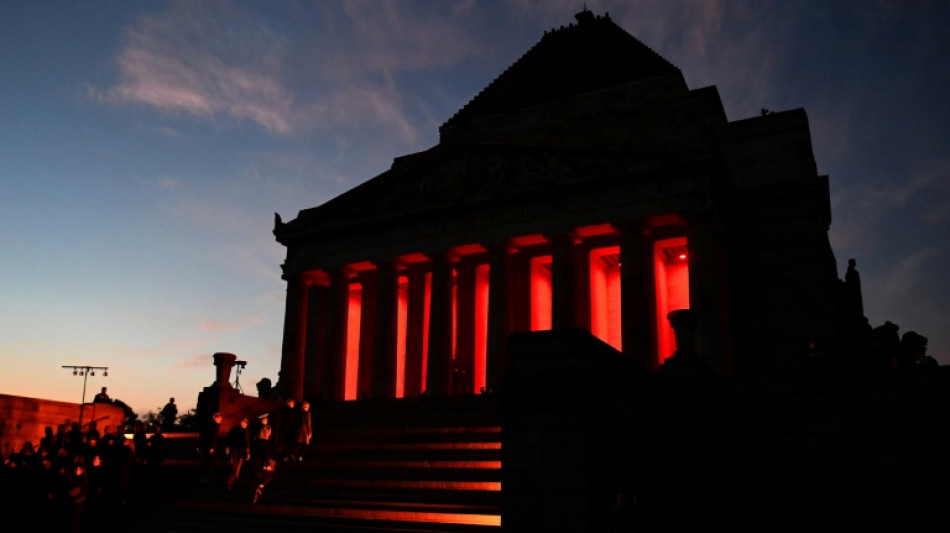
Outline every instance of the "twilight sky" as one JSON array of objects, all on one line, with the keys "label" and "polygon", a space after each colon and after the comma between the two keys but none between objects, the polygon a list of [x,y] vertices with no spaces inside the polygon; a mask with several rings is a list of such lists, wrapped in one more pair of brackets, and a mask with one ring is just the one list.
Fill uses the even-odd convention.
[{"label": "twilight sky", "polygon": [[[576,0],[350,1],[91,1],[7,0],[0,2],[0,393],[79,402],[84,384],[61,365],[109,366],[109,377],[88,377],[87,401],[103,386],[141,415],[176,397],[182,411],[195,407],[198,392],[214,381],[213,352],[232,352],[248,362],[240,382],[250,395],[263,376],[278,381],[285,285],[279,274],[285,251],[271,235],[275,211],[286,221],[386,170],[394,158],[436,145],[438,127],[550,30],[573,22],[584,3]],[[730,121],[801,106],[808,114],[819,173],[830,175],[833,219],[830,234],[841,278],[852,256],[862,276],[866,314],[874,327],[888,320],[930,338],[929,354],[950,365],[950,63],[950,1],[660,0],[586,0],[589,10],[605,14],[682,70],[691,89],[717,85]]]}]

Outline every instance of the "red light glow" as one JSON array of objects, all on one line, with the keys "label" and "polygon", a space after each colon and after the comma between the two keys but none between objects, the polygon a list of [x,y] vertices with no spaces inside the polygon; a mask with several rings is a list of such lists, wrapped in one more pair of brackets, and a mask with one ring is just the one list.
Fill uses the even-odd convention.
[{"label": "red light glow", "polygon": [[407,344],[406,346],[408,302],[408,277],[404,276],[399,276],[398,280],[396,342],[396,386],[395,397],[400,398],[405,397],[406,358]]},{"label": "red light glow", "polygon": [[551,269],[552,255],[545,255],[532,258],[530,262],[531,274],[530,292],[531,320],[531,331],[542,331],[551,329],[552,321],[552,284]]},{"label": "red light glow", "polygon": [[591,250],[589,260],[591,318],[591,333],[619,351],[622,351],[621,332],[621,297],[619,253],[619,246],[610,246]]},{"label": "red light glow", "polygon": [[346,346],[345,349],[346,358],[345,365],[345,377],[344,400],[357,400],[357,391],[360,349],[360,325],[362,286],[358,283],[350,283],[347,311]]},{"label": "red light glow", "polygon": [[687,245],[686,236],[656,241],[654,245],[654,265],[656,304],[657,341],[659,362],[661,363],[675,352],[675,338],[673,330],[666,317],[670,311],[689,308],[689,277],[688,264],[685,260],[687,256],[686,252],[682,251]]}]

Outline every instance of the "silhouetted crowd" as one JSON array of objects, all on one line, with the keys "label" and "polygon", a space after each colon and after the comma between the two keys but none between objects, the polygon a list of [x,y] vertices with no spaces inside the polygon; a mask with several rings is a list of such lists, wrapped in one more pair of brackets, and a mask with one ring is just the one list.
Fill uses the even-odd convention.
[{"label": "silhouetted crowd", "polygon": [[99,531],[127,504],[133,489],[133,480],[145,481],[142,486],[151,485],[160,475],[160,469],[165,457],[165,439],[161,428],[157,426],[149,436],[144,423],[138,421],[133,427],[133,438],[129,439],[123,425],[112,430],[107,426],[101,434],[95,422],[91,422],[83,429],[77,421],[59,425],[57,429],[47,426],[44,435],[37,444],[28,440],[17,450],[4,457],[0,477],[0,501],[18,516],[28,517],[30,530]]}]

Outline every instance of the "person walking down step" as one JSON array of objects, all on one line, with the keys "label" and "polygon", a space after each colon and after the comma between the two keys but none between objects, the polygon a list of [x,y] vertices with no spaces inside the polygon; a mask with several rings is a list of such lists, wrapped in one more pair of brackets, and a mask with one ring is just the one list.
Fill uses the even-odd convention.
[{"label": "person walking down step", "polygon": [[270,423],[273,431],[272,442],[274,453],[274,459],[280,461],[285,461],[290,460],[292,451],[295,443],[295,436],[293,432],[296,426],[296,417],[299,412],[295,408],[295,402],[294,398],[288,397],[283,405],[277,410],[270,414]]},{"label": "person walking down step", "polygon": [[260,417],[260,424],[252,443],[251,456],[251,460],[254,466],[255,490],[251,503],[256,503],[260,500],[264,489],[273,477],[276,461],[274,454],[272,434],[272,429],[268,422],[268,415],[265,414]]},{"label": "person walking down step", "polygon": [[229,475],[226,487],[230,492],[239,479],[242,467],[245,461],[250,461],[250,445],[248,427],[248,418],[242,417],[238,424],[230,429],[226,437],[226,445],[225,452],[228,457],[229,463]]},{"label": "person walking down step", "polygon": [[197,448],[199,459],[199,476],[201,483],[210,483],[213,474],[214,466],[214,446],[220,426],[223,417],[221,413],[217,412],[212,415],[211,419],[205,422],[200,428]]},{"label": "person walking down step", "polygon": [[293,434],[294,442],[290,457],[291,460],[302,461],[304,457],[306,450],[310,443],[312,436],[312,422],[309,402],[305,400],[301,402],[298,412],[295,417],[295,427],[292,433]]}]

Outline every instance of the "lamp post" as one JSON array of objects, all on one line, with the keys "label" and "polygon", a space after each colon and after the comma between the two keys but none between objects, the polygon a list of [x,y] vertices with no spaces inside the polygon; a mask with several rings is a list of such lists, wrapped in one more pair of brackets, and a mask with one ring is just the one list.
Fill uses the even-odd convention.
[{"label": "lamp post", "polygon": [[90,375],[94,376],[96,370],[102,370],[104,378],[108,376],[108,367],[104,367],[83,365],[63,365],[62,368],[71,369],[74,376],[78,375],[83,377],[83,385],[82,402],[80,406],[79,422],[80,428],[82,427],[83,411],[85,402],[86,386],[87,380]]}]

